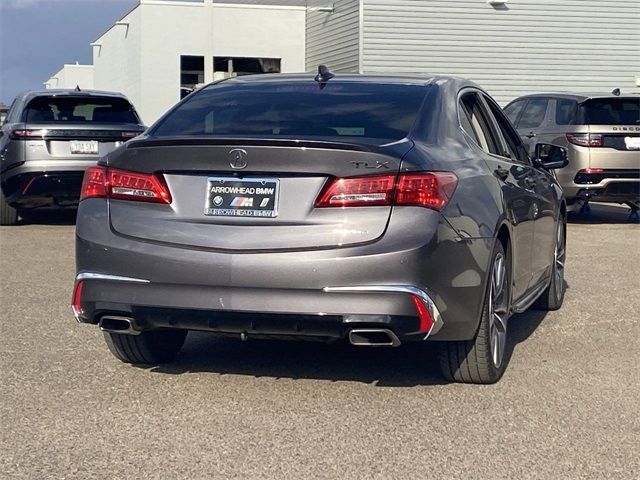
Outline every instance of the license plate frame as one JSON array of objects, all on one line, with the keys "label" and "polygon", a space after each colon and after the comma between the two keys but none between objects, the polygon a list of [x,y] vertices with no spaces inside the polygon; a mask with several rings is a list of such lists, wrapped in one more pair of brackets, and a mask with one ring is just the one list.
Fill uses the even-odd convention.
[{"label": "license plate frame", "polygon": [[204,215],[209,216],[230,217],[273,218],[278,217],[278,207],[280,187],[280,180],[276,178],[260,178],[208,177],[206,182]]},{"label": "license plate frame", "polygon": [[97,155],[99,150],[99,146],[98,141],[94,140],[70,140],[70,150],[71,154],[92,155]]}]

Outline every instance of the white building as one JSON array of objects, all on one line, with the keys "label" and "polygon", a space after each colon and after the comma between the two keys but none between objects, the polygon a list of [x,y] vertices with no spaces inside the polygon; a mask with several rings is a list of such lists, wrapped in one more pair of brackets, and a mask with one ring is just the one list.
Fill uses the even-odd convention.
[{"label": "white building", "polygon": [[61,69],[52,76],[44,84],[46,88],[74,88],[78,86],[84,89],[90,89],[94,88],[94,70],[93,65],[81,65],[76,62],[75,64],[65,64],[62,69]]},{"label": "white building", "polygon": [[[519,95],[539,91],[609,91],[619,87],[624,92],[640,92],[640,2],[636,0],[243,0],[204,0],[198,1],[140,0],[140,4],[93,42],[93,85],[88,74],[92,66],[67,65],[45,84],[52,87],[69,88],[79,87],[121,91],[130,98],[146,122],[150,124],[195,85],[230,75],[265,72],[310,72],[323,62],[335,71],[454,74],[476,80],[503,104]],[[78,70],[86,68],[87,77],[81,80]]]}]

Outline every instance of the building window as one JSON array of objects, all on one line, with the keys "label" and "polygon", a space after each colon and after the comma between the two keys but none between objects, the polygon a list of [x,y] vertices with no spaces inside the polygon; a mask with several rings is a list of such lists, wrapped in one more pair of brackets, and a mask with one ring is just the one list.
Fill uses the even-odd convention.
[{"label": "building window", "polygon": [[194,90],[198,84],[204,83],[204,56],[186,56],[184,55],[180,57],[180,98],[183,98]]},{"label": "building window", "polygon": [[280,73],[281,69],[281,59],[271,58],[228,57],[214,57],[214,80],[236,76],[270,73]]}]

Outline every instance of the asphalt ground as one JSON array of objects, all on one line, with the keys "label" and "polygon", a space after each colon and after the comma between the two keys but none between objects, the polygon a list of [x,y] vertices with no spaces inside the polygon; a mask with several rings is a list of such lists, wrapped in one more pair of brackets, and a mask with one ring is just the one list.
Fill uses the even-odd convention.
[{"label": "asphalt ground", "polygon": [[640,224],[628,222],[626,209],[595,206],[588,217],[572,217],[568,232],[567,295],[563,309],[550,313],[530,312],[514,317],[509,324],[509,366],[501,382],[492,386],[446,384],[439,377],[433,347],[418,345],[389,350],[355,348],[347,345],[221,339],[204,334],[191,334],[177,362],[157,368],[139,368],[119,363],[108,351],[96,327],[76,324],[69,307],[74,270],[74,219],[63,218],[55,224],[29,224],[0,228],[1,305],[0,338],[0,478],[42,479],[203,479],[207,478],[290,479],[549,478],[640,479]]}]

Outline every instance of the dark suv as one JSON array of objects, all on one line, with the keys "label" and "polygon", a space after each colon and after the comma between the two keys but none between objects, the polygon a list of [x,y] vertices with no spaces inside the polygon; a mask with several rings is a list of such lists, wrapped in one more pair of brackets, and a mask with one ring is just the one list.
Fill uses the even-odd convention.
[{"label": "dark suv", "polygon": [[124,142],[142,133],[145,128],[131,103],[122,94],[106,92],[69,90],[47,90],[21,94],[15,99],[0,132],[0,224],[7,225],[16,223],[18,215],[24,216],[34,209],[77,207],[82,179],[86,168],[95,164],[97,160]]},{"label": "dark suv", "polygon": [[532,154],[536,144],[541,143],[560,145],[568,150],[569,166],[556,172],[569,205],[586,206],[589,200],[627,204],[636,214],[640,205],[640,95],[620,95],[618,90],[610,94],[602,95],[574,94],[537,94],[518,98],[505,107],[505,112]]}]

